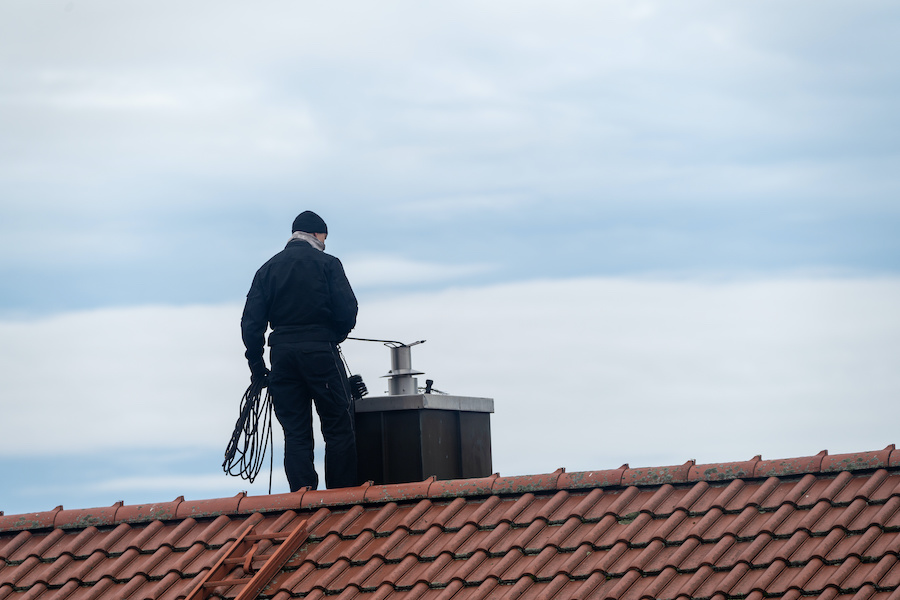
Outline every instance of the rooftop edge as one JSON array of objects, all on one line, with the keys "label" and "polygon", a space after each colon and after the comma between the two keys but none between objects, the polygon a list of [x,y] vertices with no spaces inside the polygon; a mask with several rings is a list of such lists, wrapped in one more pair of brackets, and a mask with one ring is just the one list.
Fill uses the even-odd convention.
[{"label": "rooftop edge", "polygon": [[497,474],[481,478],[439,481],[432,477],[423,481],[400,484],[373,485],[370,481],[358,487],[320,490],[307,489],[291,493],[251,496],[241,492],[230,498],[185,501],[183,495],[170,502],[130,505],[118,502],[109,507],[65,510],[61,505],[50,511],[12,515],[0,514],[0,533],[25,530],[54,528],[73,529],[176,519],[212,517],[304,509],[413,500],[512,494],[531,492],[638,486],[749,479],[900,467],[900,450],[891,444],[882,450],[831,455],[825,450],[813,456],[770,460],[764,460],[758,455],[747,461],[703,464],[690,460],[681,465],[631,468],[627,463],[616,469],[567,473],[561,468],[554,473],[503,477]]}]

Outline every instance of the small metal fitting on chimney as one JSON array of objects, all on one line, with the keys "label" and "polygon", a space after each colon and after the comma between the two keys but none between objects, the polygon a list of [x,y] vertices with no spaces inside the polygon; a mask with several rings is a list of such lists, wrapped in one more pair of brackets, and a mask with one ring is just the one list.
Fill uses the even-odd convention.
[{"label": "small metal fitting on chimney", "polygon": [[390,396],[413,395],[418,393],[418,383],[414,375],[423,374],[423,372],[413,370],[411,364],[411,347],[425,342],[425,339],[408,344],[403,344],[399,342],[391,342],[384,344],[390,348],[391,356],[391,370],[385,377],[389,378],[388,392]]}]

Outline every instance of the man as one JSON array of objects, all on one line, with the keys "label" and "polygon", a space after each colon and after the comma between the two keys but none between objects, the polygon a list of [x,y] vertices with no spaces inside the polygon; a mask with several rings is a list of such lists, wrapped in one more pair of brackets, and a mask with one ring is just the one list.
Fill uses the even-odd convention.
[{"label": "man", "polygon": [[[323,252],[328,231],[325,222],[313,211],[305,211],[294,219],[291,238],[284,249],[264,264],[256,273],[246,300],[241,322],[242,335],[252,380],[266,379],[276,415],[284,430],[285,444],[284,468],[292,492],[305,487],[318,488],[318,476],[313,465],[313,439],[311,402],[315,402],[325,443],[325,483],[328,488],[358,486],[353,407],[342,360],[337,347],[355,326],[358,308],[357,302],[339,259]],[[265,333],[270,324],[272,331],[269,337],[271,373],[266,368],[263,356]]]}]

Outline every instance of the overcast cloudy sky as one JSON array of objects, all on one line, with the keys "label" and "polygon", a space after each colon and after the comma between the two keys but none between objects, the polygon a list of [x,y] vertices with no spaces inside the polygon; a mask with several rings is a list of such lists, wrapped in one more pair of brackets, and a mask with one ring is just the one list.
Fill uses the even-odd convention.
[{"label": "overcast cloudy sky", "polygon": [[[413,349],[413,361],[442,391],[494,398],[494,469],[504,475],[674,464],[879,449],[898,440],[894,425],[900,416],[900,115],[900,6],[893,2],[646,1],[378,2],[214,1],[135,3],[94,0],[2,0],[0,12],[0,510],[10,513],[70,508],[266,492],[267,482],[250,485],[221,473],[221,460],[248,377],[237,324],[254,269],[285,245],[294,215],[312,208],[329,223],[328,252],[341,257],[362,305],[356,336],[429,342]],[[382,345],[348,341],[343,352],[374,394],[382,394],[390,356]],[[277,459],[274,492],[287,490]]]}]

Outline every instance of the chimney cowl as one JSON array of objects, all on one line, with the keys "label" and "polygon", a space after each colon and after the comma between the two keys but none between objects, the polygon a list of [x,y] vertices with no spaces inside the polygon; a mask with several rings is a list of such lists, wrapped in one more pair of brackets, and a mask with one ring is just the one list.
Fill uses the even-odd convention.
[{"label": "chimney cowl", "polygon": [[417,378],[413,375],[424,374],[424,372],[413,370],[411,363],[411,347],[425,342],[425,339],[408,344],[397,342],[392,342],[384,344],[391,350],[391,369],[385,377],[389,378],[388,391],[389,396],[410,395],[418,394],[418,385]]}]

